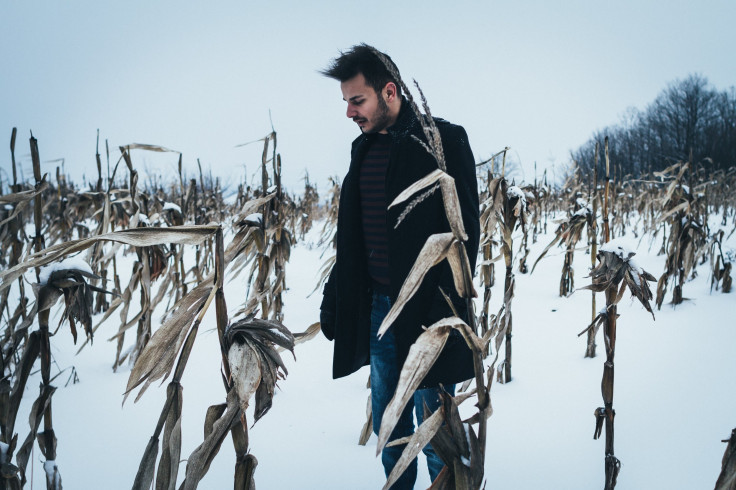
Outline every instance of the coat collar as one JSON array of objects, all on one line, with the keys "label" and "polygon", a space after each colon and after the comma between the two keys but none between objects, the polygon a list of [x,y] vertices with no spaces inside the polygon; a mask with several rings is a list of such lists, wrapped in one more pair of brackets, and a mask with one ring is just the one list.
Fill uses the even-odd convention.
[{"label": "coat collar", "polygon": [[[399,114],[395,123],[387,129],[388,134],[391,136],[392,140],[396,140],[407,134],[412,128],[416,127],[418,120],[408,101],[405,96],[402,96],[402,101]],[[354,156],[362,157],[367,147],[366,144],[372,142],[375,138],[375,133],[369,134],[362,134],[355,139],[354,144]]]},{"label": "coat collar", "polygon": [[405,133],[417,123],[417,117],[411,107],[405,96],[402,96],[400,111],[396,121],[391,127],[387,128],[387,131],[391,136],[395,138],[400,135]]}]

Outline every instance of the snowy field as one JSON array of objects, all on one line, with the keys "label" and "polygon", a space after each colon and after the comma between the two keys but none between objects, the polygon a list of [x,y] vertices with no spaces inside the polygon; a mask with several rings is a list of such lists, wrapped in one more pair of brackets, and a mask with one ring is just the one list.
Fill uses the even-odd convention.
[{"label": "snowy field", "polygon": [[[734,386],[736,333],[734,294],[711,291],[707,264],[697,267],[698,276],[684,286],[683,295],[691,299],[675,308],[665,303],[655,319],[627,294],[619,305],[618,336],[615,363],[615,454],[623,462],[616,489],[712,489],[718,475],[726,439],[736,424],[736,390]],[[604,472],[604,439],[593,440],[594,410],[603,405],[600,388],[604,358],[603,340],[599,331],[597,358],[585,359],[585,336],[576,337],[591,321],[591,292],[579,289],[570,298],[557,297],[563,249],[553,248],[532,275],[516,273],[516,295],[513,301],[513,382],[503,385],[494,382],[491,395],[494,413],[489,422],[485,477],[488,489],[602,489]],[[272,410],[250,430],[250,450],[259,460],[255,478],[258,489],[379,489],[385,482],[380,460],[375,457],[376,436],[364,447],[356,444],[365,419],[367,367],[346,379],[331,380],[332,344],[321,335],[296,347],[296,361],[285,353],[289,376],[279,383]],[[165,385],[153,385],[137,403],[121,401],[131,366],[112,372],[116,343],[106,341],[117,331],[116,314],[98,329],[94,342],[78,355],[66,322],[51,341],[55,364],[52,375],[65,368],[53,384],[59,388],[53,398],[54,427],[58,441],[57,463],[66,489],[130,489],[142,455],[157,422],[165,397]],[[186,458],[202,440],[204,415],[208,406],[225,402],[220,372],[220,357],[213,306],[206,315],[182,382],[184,389],[182,458]],[[308,296],[316,285],[322,250],[313,246],[317,234],[315,229],[304,242],[296,244],[286,269],[285,325],[294,332],[302,331],[319,319],[320,292]],[[231,489],[235,455],[228,438],[199,489]],[[664,257],[656,255],[661,238],[651,248],[647,238],[641,244],[630,238],[638,264],[658,278],[663,271]],[[27,434],[27,417],[41,377],[37,371],[28,383],[16,426],[21,442]],[[246,296],[243,276],[225,284],[228,310],[235,313]],[[575,255],[575,287],[589,284],[590,257],[582,250]],[[31,456],[32,480],[26,488],[45,488],[42,458],[37,446]],[[548,223],[548,235],[540,235],[529,256],[531,264],[553,237],[554,224]],[[493,289],[492,312],[498,310],[504,281],[500,273]],[[425,466],[420,456],[419,489],[430,485]],[[66,384],[73,365],[80,382]],[[51,325],[58,323],[61,308],[53,311]],[[460,408],[472,414],[472,398]],[[185,462],[181,462],[179,482],[184,478]],[[603,294],[597,294],[598,309],[604,304]],[[736,248],[733,236],[727,248]],[[154,327],[162,312],[157,310]]]}]

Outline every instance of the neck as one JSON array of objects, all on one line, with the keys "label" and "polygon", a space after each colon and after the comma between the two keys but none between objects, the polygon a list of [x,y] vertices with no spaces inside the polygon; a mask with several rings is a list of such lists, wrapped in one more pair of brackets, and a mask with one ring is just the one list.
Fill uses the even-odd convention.
[{"label": "neck", "polygon": [[378,132],[381,134],[386,134],[388,133],[387,129],[394,125],[398,119],[401,110],[402,98],[397,97],[394,102],[388,104],[390,117],[390,124],[384,129]]}]

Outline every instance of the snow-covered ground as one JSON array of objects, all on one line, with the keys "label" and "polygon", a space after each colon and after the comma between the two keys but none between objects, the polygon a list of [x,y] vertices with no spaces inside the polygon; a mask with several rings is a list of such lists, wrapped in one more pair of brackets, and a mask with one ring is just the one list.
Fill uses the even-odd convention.
[{"label": "snow-covered ground", "polygon": [[[711,292],[707,264],[698,268],[698,277],[685,285],[683,295],[692,299],[675,308],[665,304],[655,319],[627,294],[619,305],[618,335],[615,365],[615,453],[622,463],[617,489],[689,489],[712,488],[718,475],[726,439],[736,424],[734,293]],[[494,383],[492,391],[493,415],[489,421],[486,471],[487,489],[586,489],[603,487],[604,439],[593,440],[594,410],[602,404],[600,388],[604,356],[603,342],[599,332],[598,358],[584,359],[585,336],[576,337],[591,321],[591,291],[579,290],[566,299],[558,297],[562,250],[554,247],[532,275],[516,273],[516,295],[513,301],[513,381],[505,385]],[[296,361],[284,354],[290,375],[279,386],[270,412],[249,430],[251,451],[259,460],[255,476],[258,489],[378,489],[385,483],[380,460],[375,457],[375,435],[364,448],[356,443],[365,418],[367,368],[347,378],[331,380],[332,344],[321,335],[296,347]],[[75,368],[80,382],[66,385],[71,370],[64,371],[53,383],[59,388],[53,398],[54,427],[58,440],[58,466],[66,489],[130,489],[144,449],[154,429],[165,398],[165,384],[152,386],[137,403],[122,401],[130,367],[111,372],[116,344],[107,341],[117,330],[116,313],[98,331],[93,344],[77,355],[66,322],[52,340],[52,350],[58,369]],[[184,389],[182,458],[186,458],[202,440],[204,414],[208,406],[225,402],[213,307],[204,321],[182,382]],[[293,248],[287,271],[284,324],[296,333],[318,320],[319,292],[308,296],[316,285],[322,250],[309,246],[316,236],[315,232]],[[200,489],[231,488],[235,455],[230,440],[225,441]],[[638,264],[658,278],[662,271],[664,257],[655,255],[660,245],[629,240]],[[27,413],[38,392],[39,373],[30,379],[16,426],[21,442],[27,433]],[[236,311],[246,294],[242,276],[225,285],[229,311]],[[575,287],[589,285],[590,256],[579,250],[575,258]],[[45,488],[42,457],[36,447],[28,464],[33,466],[32,488]],[[553,235],[540,236],[529,257],[532,263]],[[503,281],[500,273],[493,291],[493,311],[498,309]],[[430,485],[422,459],[417,488]],[[461,407],[467,415],[473,411],[471,399]],[[603,294],[597,294],[598,309],[604,304]],[[183,478],[186,462],[182,462],[179,477]]]}]

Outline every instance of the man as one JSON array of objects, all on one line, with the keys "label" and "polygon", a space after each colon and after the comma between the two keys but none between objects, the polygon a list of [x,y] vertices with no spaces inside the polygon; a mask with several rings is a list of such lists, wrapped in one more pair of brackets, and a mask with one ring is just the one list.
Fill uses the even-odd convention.
[{"label": "man", "polygon": [[[456,294],[450,268],[446,261],[431,269],[419,289],[380,341],[376,333],[429,235],[450,231],[439,190],[418,204],[396,228],[396,221],[407,204],[386,208],[407,187],[439,167],[437,162],[413,136],[425,140],[419,120],[402,94],[399,83],[376,55],[372,47],[360,44],[341,54],[321,73],[340,82],[343,98],[347,104],[346,116],[357,123],[362,133],[353,141],[350,167],[343,181],[338,213],[336,263],[324,288],[320,319],[325,336],[334,342],[333,377],[338,378],[352,373],[370,363],[371,392],[374,432],[378,434],[384,410],[394,393],[401,369],[411,346],[426,326],[453,314],[439,288],[449,295],[458,314],[467,321],[467,304]],[[454,394],[455,384],[474,376],[472,357],[469,349],[458,332],[453,331],[442,353],[409,402],[390,439],[405,437],[414,432],[412,409],[416,409],[418,424],[422,423],[424,403],[433,411],[439,406],[440,383],[446,392]],[[455,179],[465,228],[469,238],[465,244],[471,267],[475,267],[479,238],[479,206],[474,161],[465,129],[436,118],[442,141],[448,173]],[[384,449],[381,457],[387,477],[404,450],[402,445]],[[428,444],[424,449],[431,479],[436,479],[444,464]],[[392,489],[413,488],[417,471],[415,459]]]}]

